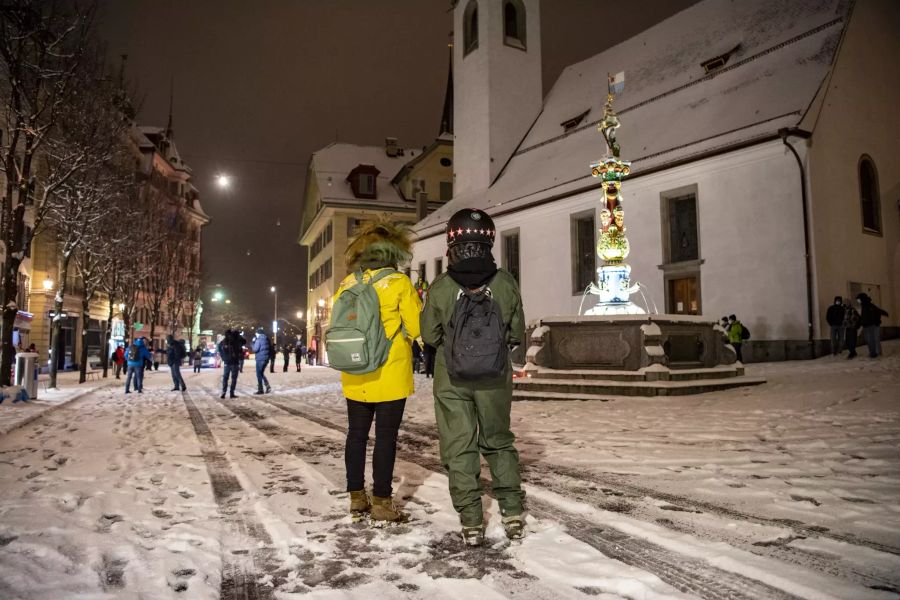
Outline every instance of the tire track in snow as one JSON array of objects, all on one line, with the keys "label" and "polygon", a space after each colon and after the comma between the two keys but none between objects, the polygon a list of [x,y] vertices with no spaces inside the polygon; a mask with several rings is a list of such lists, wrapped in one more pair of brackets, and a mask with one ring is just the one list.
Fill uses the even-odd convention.
[{"label": "tire track in snow", "polygon": [[[757,580],[712,566],[705,561],[677,554],[653,543],[610,528],[605,528],[590,520],[564,512],[546,502],[530,499],[529,512],[542,519],[559,522],[567,527],[569,535],[593,547],[606,556],[654,574],[679,591],[714,600],[758,600],[764,598],[778,600],[794,600],[796,596]],[[440,461],[405,448],[415,437],[401,432],[397,458],[440,474],[446,473]],[[346,427],[266,397],[251,397],[251,401],[262,403],[342,434],[346,434]],[[260,428],[241,411],[223,403],[237,416],[269,437],[277,430],[269,427]]]},{"label": "tire track in snow", "polygon": [[214,496],[225,523],[225,529],[223,537],[222,574],[220,586],[220,600],[270,600],[274,598],[272,587],[257,584],[261,576],[258,564],[265,564],[272,553],[272,540],[261,524],[250,514],[239,507],[244,491],[233,471],[225,453],[219,449],[206,421],[193,401],[190,392],[183,392],[182,397],[198,440],[210,479]]}]

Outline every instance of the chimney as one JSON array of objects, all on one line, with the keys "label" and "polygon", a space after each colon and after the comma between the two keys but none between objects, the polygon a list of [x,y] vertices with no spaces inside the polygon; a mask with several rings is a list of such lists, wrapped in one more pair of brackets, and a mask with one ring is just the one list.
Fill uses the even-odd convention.
[{"label": "chimney", "polygon": [[385,152],[388,157],[396,157],[399,155],[399,151],[398,142],[397,138],[391,137],[386,137],[385,140]]}]

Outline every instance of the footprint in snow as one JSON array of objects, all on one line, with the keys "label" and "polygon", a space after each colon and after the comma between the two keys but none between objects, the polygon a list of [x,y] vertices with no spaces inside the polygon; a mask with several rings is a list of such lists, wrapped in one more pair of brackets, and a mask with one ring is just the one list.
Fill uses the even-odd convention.
[{"label": "footprint in snow", "polygon": [[113,524],[123,521],[123,517],[118,514],[108,513],[102,515],[98,520],[98,532],[105,533],[110,532]]},{"label": "footprint in snow", "polygon": [[196,574],[196,570],[191,568],[174,569],[167,578],[167,584],[176,592],[186,592],[189,586],[188,580]]},{"label": "footprint in snow", "polygon": [[99,564],[95,568],[99,576],[101,585],[105,591],[122,588],[125,584],[124,570],[127,565],[128,561],[123,558],[113,556],[108,553],[104,553]]}]

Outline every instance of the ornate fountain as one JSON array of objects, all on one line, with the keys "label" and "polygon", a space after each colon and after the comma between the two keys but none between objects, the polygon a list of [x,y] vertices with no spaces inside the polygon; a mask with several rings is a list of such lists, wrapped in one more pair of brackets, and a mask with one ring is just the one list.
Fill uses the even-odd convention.
[{"label": "ornate fountain", "polygon": [[612,104],[615,95],[611,86],[604,109],[604,116],[598,127],[605,139],[608,150],[607,156],[591,165],[592,176],[601,178],[604,206],[600,212],[600,228],[598,234],[597,254],[603,263],[597,270],[597,283],[590,286],[587,292],[599,297],[597,304],[584,313],[590,315],[644,314],[647,312],[630,300],[630,295],[639,290],[639,285],[632,284],[630,276],[631,268],[625,261],[630,251],[626,231],[622,192],[622,178],[630,174],[630,162],[620,159],[620,147],[616,139],[616,130],[621,126]]}]

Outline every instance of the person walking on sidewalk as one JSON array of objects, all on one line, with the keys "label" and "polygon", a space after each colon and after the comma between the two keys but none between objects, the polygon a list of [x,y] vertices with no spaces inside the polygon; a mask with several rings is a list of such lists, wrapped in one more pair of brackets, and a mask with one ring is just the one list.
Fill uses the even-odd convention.
[{"label": "person walking on sidewalk", "polygon": [[881,316],[890,316],[887,312],[874,304],[871,298],[865,293],[859,293],[856,298],[860,305],[860,325],[863,329],[864,336],[868,347],[870,358],[875,358],[882,354],[880,335]]},{"label": "person walking on sidewalk", "polygon": [[844,310],[844,318],[843,322],[844,336],[844,342],[848,352],[848,359],[854,359],[857,355],[858,331],[859,327],[860,315],[852,305],[850,299],[846,299],[843,306]]},{"label": "person walking on sidewalk", "polygon": [[431,284],[421,320],[422,340],[436,349],[433,391],[442,462],[448,472],[451,501],[460,518],[464,543],[471,546],[481,545],[485,537],[480,483],[480,453],[490,466],[493,492],[499,504],[504,528],[508,539],[518,539],[524,536],[524,498],[514,434],[510,431],[512,391],[512,369],[508,349],[524,342],[525,326],[521,297],[515,278],[505,270],[496,267],[491,251],[497,231],[488,213],[475,209],[464,209],[454,214],[447,223],[448,269]]},{"label": "person walking on sidewalk", "polygon": [[125,354],[127,366],[125,390],[126,394],[130,393],[131,382],[133,378],[135,390],[139,393],[143,393],[143,380],[145,364],[152,361],[152,357],[144,341],[144,338],[137,338],[129,345]]},{"label": "person walking on sidewalk", "polygon": [[[403,521],[409,516],[398,510],[393,500],[392,481],[399,427],[403,416],[406,400],[413,392],[411,340],[419,336],[420,299],[408,277],[397,271],[399,264],[410,259],[411,242],[407,228],[380,218],[364,226],[351,241],[346,252],[347,264],[354,271],[342,281],[334,297],[334,304],[325,344],[331,366],[341,371],[342,390],[347,402],[348,427],[345,450],[345,463],[351,515],[358,518],[368,512],[375,523]],[[371,500],[365,489],[366,446],[373,419],[375,423]],[[365,353],[355,346],[364,342]]]},{"label": "person walking on sidewalk", "polygon": [[[230,398],[236,398],[235,389],[238,376],[243,348],[245,340],[238,332],[229,329],[224,332],[223,338],[219,343],[217,349],[223,364],[223,368],[222,389],[220,398],[225,398],[226,391],[230,391]],[[230,379],[230,390],[228,385]]]},{"label": "person walking on sidewalk", "polygon": [[830,328],[830,339],[832,356],[836,356],[842,353],[844,333],[844,323],[845,309],[843,305],[843,300],[841,296],[835,296],[833,304],[826,310],[826,321]]},{"label": "person walking on sidewalk", "polygon": [[271,387],[268,380],[265,375],[265,369],[270,360],[270,357],[274,352],[268,337],[267,337],[263,328],[259,327],[253,343],[252,349],[255,355],[256,365],[256,372],[258,387],[256,394],[271,393]]},{"label": "person walking on sidewalk", "polygon": [[171,374],[174,386],[172,391],[186,391],[186,386],[180,370],[183,361],[187,353],[185,347],[183,340],[175,340],[174,335],[167,335],[167,341],[166,358]]},{"label": "person walking on sidewalk", "polygon": [[200,373],[202,366],[202,356],[203,352],[202,348],[198,346],[194,351],[192,356],[193,372],[196,373]]}]

